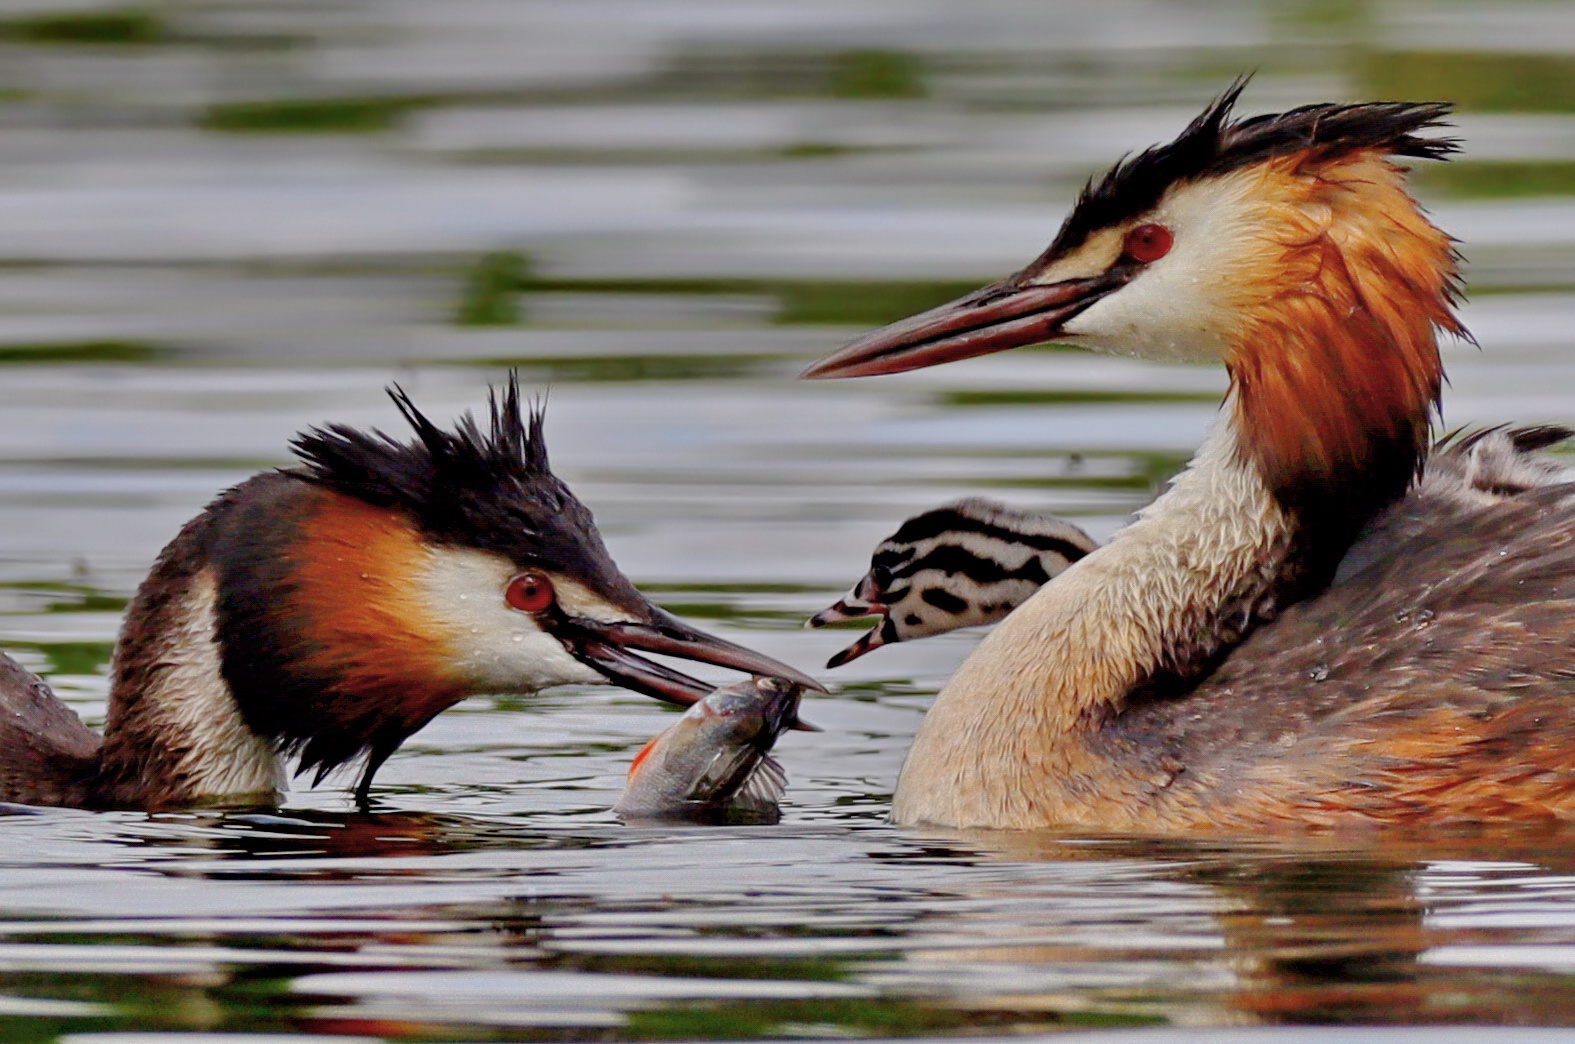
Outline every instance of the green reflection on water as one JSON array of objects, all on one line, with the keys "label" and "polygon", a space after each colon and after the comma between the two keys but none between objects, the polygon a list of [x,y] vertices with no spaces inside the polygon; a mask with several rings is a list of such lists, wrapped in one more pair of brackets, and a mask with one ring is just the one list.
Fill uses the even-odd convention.
[{"label": "green reflection on water", "polygon": [[115,612],[123,612],[127,606],[127,599],[112,596],[92,595],[83,598],[79,601],[50,603],[45,611],[50,613]]},{"label": "green reflection on water", "polygon": [[[1153,452],[1120,455],[1117,459],[1129,465],[1129,469],[1114,473],[1105,469],[1083,471],[1090,457],[1077,456],[1062,474],[1046,474],[1030,476],[1000,476],[968,483],[985,488],[1021,489],[1054,488],[1086,488],[1092,490],[1154,490],[1175,476],[1183,469],[1190,458],[1182,454]],[[1064,510],[1060,514],[1072,514]]]},{"label": "green reflection on water", "polygon": [[166,356],[168,352],[162,348],[142,342],[115,340],[94,340],[79,342],[44,343],[0,345],[0,364],[139,362],[152,362]]},{"label": "green reflection on water", "polygon": [[781,306],[775,320],[781,324],[827,324],[882,325],[937,306],[971,291],[979,285],[976,280],[961,281],[808,281],[786,282],[761,288],[778,294]]},{"label": "green reflection on water", "polygon": [[459,303],[455,311],[454,324],[462,326],[512,325],[521,321],[521,314],[517,298],[518,292],[530,279],[530,263],[523,254],[513,251],[497,251],[482,255],[466,274]]},{"label": "green reflection on water", "polygon": [[805,159],[830,158],[866,152],[879,151],[873,147],[858,146],[836,143],[807,141],[782,148],[778,155],[789,158],[801,158]]},{"label": "green reflection on water", "polygon": [[1379,98],[1452,101],[1460,110],[1503,112],[1575,112],[1575,57],[1543,54],[1424,51],[1411,52],[1377,51],[1362,61],[1359,94]]},{"label": "green reflection on water", "polygon": [[95,674],[110,661],[114,647],[114,642],[32,642],[11,640],[6,643],[10,647],[33,650],[45,657],[49,665],[46,674],[86,675]]},{"label": "green reflection on water", "polygon": [[642,591],[654,598],[662,608],[677,615],[703,619],[723,620],[760,629],[800,628],[809,614],[795,608],[767,608],[759,596],[769,594],[812,594],[818,598],[834,599],[839,593],[819,585],[741,584],[687,585],[654,583],[640,585]]},{"label": "green reflection on water", "polygon": [[789,610],[765,610],[758,607],[747,607],[732,603],[716,602],[693,602],[665,600],[662,607],[675,614],[688,617],[752,623],[760,627],[770,627],[785,624],[793,628],[802,627],[806,614]]},{"label": "green reflection on water", "polygon": [[891,145],[863,145],[817,141],[806,141],[789,145],[760,148],[724,148],[604,147],[547,148],[479,147],[454,150],[450,156],[468,163],[542,165],[582,165],[586,164],[633,165],[654,163],[665,164],[729,164],[791,160],[812,160],[913,150],[911,146]]},{"label": "green reflection on water", "polygon": [[828,87],[832,96],[842,98],[918,98],[925,94],[922,63],[917,56],[899,51],[874,49],[843,51],[832,56]]},{"label": "green reflection on water", "polygon": [[987,407],[1029,405],[1061,405],[1125,403],[1218,403],[1222,397],[1220,392],[1171,392],[1140,390],[1125,391],[1102,389],[979,389],[941,392],[937,397],[940,404],[955,407]]},{"label": "green reflection on water", "polygon": [[751,595],[758,594],[789,594],[822,593],[826,590],[821,585],[772,582],[688,582],[684,583],[664,582],[641,583],[641,589],[648,593],[725,593]]},{"label": "green reflection on water", "polygon": [[473,364],[491,369],[514,368],[530,379],[582,383],[685,380],[750,376],[781,356],[762,355],[691,355],[661,354],[569,357],[501,356],[468,360]]},{"label": "green reflection on water", "polygon": [[619,94],[624,97],[659,98],[696,97],[742,99],[810,97],[830,97],[846,99],[916,99],[929,95],[925,60],[916,53],[890,48],[807,49],[753,49],[731,47],[698,49],[674,55],[656,74],[625,82]]},{"label": "green reflection on water", "polygon": [[39,596],[46,601],[47,612],[98,611],[107,610],[120,611],[126,607],[128,600],[122,597],[105,595],[94,588],[82,584],[57,581],[39,581],[0,582],[0,589]]},{"label": "green reflection on water", "polygon": [[1575,160],[1480,161],[1458,160],[1446,164],[1430,165],[1415,172],[1416,180],[1424,187],[1450,196],[1488,198],[1567,195],[1575,193]]},{"label": "green reflection on water", "polygon": [[994,1010],[972,1010],[929,1002],[892,998],[851,999],[824,998],[676,1006],[656,1010],[628,1012],[628,1025],[622,1036],[637,1039],[720,1039],[777,1036],[839,1035],[861,1037],[902,1037],[962,1031],[1027,1032],[1076,1027],[1120,1027],[1164,1024],[1164,1019],[1119,1013]]},{"label": "green reflection on water", "polygon": [[964,295],[980,285],[980,280],[833,280],[749,278],[558,278],[535,275],[530,258],[518,251],[497,251],[481,255],[465,273],[453,317],[457,325],[510,325],[523,319],[516,295],[531,292],[675,295],[743,295],[775,297],[779,305],[772,321],[781,325],[885,325]]},{"label": "green reflection on water", "polygon": [[[488,91],[278,98],[208,104],[197,115],[197,125],[212,132],[261,134],[376,133],[391,131],[410,110],[457,104],[560,104],[634,98],[647,102],[655,97],[701,95],[710,98],[821,96],[845,99],[917,99],[927,95],[921,59],[906,52],[881,49],[854,49],[823,52],[729,56],[716,66],[706,57],[696,69],[685,65],[635,81],[587,88],[515,89]],[[164,26],[152,16],[130,11],[117,14],[45,16],[0,23],[0,33],[34,42],[89,42],[150,43],[169,38]],[[844,147],[809,144],[789,148],[792,156],[840,154]],[[106,38],[89,39],[96,31]]]},{"label": "green reflection on water", "polygon": [[1270,16],[1289,25],[1304,27],[1347,27],[1372,22],[1370,0],[1288,0],[1284,3],[1269,6]]},{"label": "green reflection on water", "polygon": [[378,133],[393,129],[401,117],[412,108],[433,104],[432,99],[423,97],[339,97],[271,100],[209,104],[198,116],[197,123],[204,130],[231,133],[286,134],[317,133]]},{"label": "green reflection on water", "polygon": [[33,44],[74,45],[148,45],[164,41],[170,35],[164,21],[151,12],[140,8],[41,13],[0,21],[0,37]]},{"label": "green reflection on water", "polygon": [[[291,992],[291,977],[262,965],[217,984],[199,987],[176,976],[164,983],[147,976],[94,976],[90,984],[59,974],[11,974],[5,984],[9,994],[98,1004],[109,1009],[101,1015],[0,1018],[0,1040],[13,1041],[55,1040],[60,1034],[131,1029],[272,1032],[350,1031],[369,1028],[353,1008],[329,1009],[301,1003],[310,998]],[[598,1031],[593,1039],[625,1040],[718,1039],[828,1035],[884,1037],[956,1032],[1019,1032],[1076,1028],[1161,1025],[1164,1019],[1121,1012],[1063,1012],[1051,1010],[974,1009],[901,998],[806,998],[802,999],[688,1003],[625,1012],[625,1025]],[[584,962],[580,970],[682,977],[760,978],[781,981],[832,981],[845,977],[841,962],[651,957]],[[492,1039],[527,1040],[587,1039],[583,1034],[550,1026],[466,1024],[461,1017],[419,1022],[396,1018],[370,1020],[378,1035],[390,1039],[433,1040]]]},{"label": "green reflection on water", "polygon": [[76,1033],[110,1032],[134,1027],[138,1029],[170,1025],[157,1020],[141,1021],[129,1021],[122,1017],[0,1017],[0,1040],[13,1044],[54,1041],[65,1035]]}]

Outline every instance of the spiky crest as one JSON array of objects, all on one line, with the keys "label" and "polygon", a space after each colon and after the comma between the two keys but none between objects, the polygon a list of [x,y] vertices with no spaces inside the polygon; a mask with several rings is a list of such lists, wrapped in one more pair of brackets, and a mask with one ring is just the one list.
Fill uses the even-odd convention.
[{"label": "spiky crest", "polygon": [[1279,156],[1314,150],[1320,160],[1362,149],[1377,149],[1388,155],[1441,160],[1460,150],[1457,138],[1420,138],[1416,132],[1440,126],[1452,107],[1447,103],[1375,102],[1354,104],[1326,103],[1307,105],[1281,113],[1230,121],[1229,115],[1248,81],[1243,76],[1222,93],[1170,143],[1155,146],[1121,161],[1101,178],[1089,181],[1052,244],[1035,265],[1078,248],[1093,233],[1151,210],[1172,186],[1234,171]]},{"label": "spiky crest", "polygon": [[418,438],[409,444],[376,429],[367,433],[339,423],[312,429],[292,439],[291,447],[307,466],[298,476],[376,506],[402,508],[420,519],[432,513],[434,499],[450,500],[458,490],[495,489],[498,482],[508,480],[524,486],[552,478],[542,432],[544,412],[533,408],[527,420],[521,408],[517,377],[511,374],[500,395],[496,388],[489,391],[490,431],[484,434],[469,411],[458,420],[454,433],[442,430],[418,409],[406,391],[395,383],[387,392]]},{"label": "spiky crest", "polygon": [[363,431],[339,424],[310,430],[292,440],[292,448],[305,465],[289,474],[375,506],[398,510],[410,516],[432,543],[494,551],[522,565],[541,565],[585,580],[600,589],[617,585],[619,595],[627,595],[626,582],[603,547],[590,512],[550,470],[543,432],[544,409],[523,410],[517,375],[511,374],[503,388],[489,391],[489,419],[486,431],[469,411],[459,418],[453,431],[444,431],[421,412],[403,389],[392,385],[388,394],[417,436],[406,443],[379,430]]}]

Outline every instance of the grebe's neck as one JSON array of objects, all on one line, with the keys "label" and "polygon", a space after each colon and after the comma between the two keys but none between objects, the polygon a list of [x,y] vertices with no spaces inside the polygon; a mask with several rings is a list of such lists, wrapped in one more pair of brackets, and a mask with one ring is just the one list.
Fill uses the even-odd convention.
[{"label": "grebe's neck", "polygon": [[198,517],[166,548],[129,607],[112,663],[110,703],[92,803],[102,806],[152,808],[202,803],[271,804],[283,788],[283,771],[272,741],[249,728],[223,675],[217,620],[218,579],[207,554],[206,539],[213,512]]},{"label": "grebe's neck", "polygon": [[1223,355],[1232,379],[1232,420],[1242,458],[1256,468],[1284,511],[1296,519],[1299,581],[1306,590],[1321,588],[1363,525],[1411,486],[1424,461],[1443,377],[1437,342],[1438,331],[1466,335],[1451,308],[1457,282],[1456,259],[1449,237],[1432,225],[1406,192],[1401,170],[1388,161],[1367,154],[1330,165],[1311,178],[1304,172],[1285,183],[1303,195],[1297,206],[1279,207],[1257,260],[1272,276],[1251,287],[1257,304],[1239,309]]},{"label": "grebe's neck", "polygon": [[1093,810],[1096,800],[1120,804],[1129,786],[1169,782],[1112,779],[1127,770],[1091,752],[1088,738],[1143,687],[1193,675],[1267,613],[1281,599],[1279,578],[1293,548],[1294,524],[1241,448],[1232,427],[1218,423],[1194,459],[1164,494],[1107,544],[1065,570],[985,637],[935,702],[921,725],[900,778],[892,812],[899,822],[1006,828],[1121,821],[1119,812]]}]

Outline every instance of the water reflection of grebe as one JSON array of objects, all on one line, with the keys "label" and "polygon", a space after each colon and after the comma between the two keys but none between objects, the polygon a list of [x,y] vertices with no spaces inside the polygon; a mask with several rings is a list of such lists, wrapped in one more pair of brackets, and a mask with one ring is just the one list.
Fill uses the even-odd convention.
[{"label": "water reflection of grebe", "polygon": [[1445,104],[1327,104],[1232,121],[1237,84],[1170,143],[1130,157],[1086,190],[1047,252],[1019,273],[953,303],[866,336],[812,367],[806,377],[884,374],[1052,339],[1155,359],[1224,361],[1232,380],[1222,417],[1192,462],[1161,497],[1109,543],[1071,566],[989,634],[939,697],[919,731],[894,796],[898,821],[997,827],[1070,826],[1164,832],[1260,829],[1278,824],[1520,819],[1575,816],[1575,488],[1531,452],[1565,435],[1554,428],[1490,434],[1425,464],[1442,378],[1437,332],[1464,333],[1451,308],[1458,282],[1454,248],[1411,199],[1395,157],[1445,158],[1454,142],[1421,136],[1447,114]]}]

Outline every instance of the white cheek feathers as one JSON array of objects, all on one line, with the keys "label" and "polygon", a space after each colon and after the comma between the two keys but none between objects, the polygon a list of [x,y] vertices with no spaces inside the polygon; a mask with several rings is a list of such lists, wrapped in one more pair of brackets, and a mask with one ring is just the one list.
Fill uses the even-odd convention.
[{"label": "white cheek feathers", "polygon": [[1218,362],[1232,341],[1226,320],[1237,312],[1228,295],[1239,280],[1241,259],[1228,254],[1228,245],[1250,241],[1248,230],[1255,221],[1243,196],[1245,186],[1238,178],[1228,177],[1215,181],[1182,185],[1141,221],[1161,225],[1172,232],[1173,244],[1168,253],[1145,266],[1127,285],[1108,295],[1065,324],[1064,332],[1078,344],[1101,351],[1171,362]]},{"label": "white cheek feathers", "polygon": [[503,593],[518,568],[505,560],[483,552],[452,548],[437,548],[430,556],[422,586],[427,611],[444,638],[451,668],[480,691],[531,692],[561,684],[606,684],[606,678],[570,655],[558,640],[541,629],[531,614],[509,607]]},{"label": "white cheek feathers", "polygon": [[552,577],[556,590],[557,604],[570,616],[602,623],[636,623],[641,622],[625,610],[612,604],[579,583],[561,576]]}]

